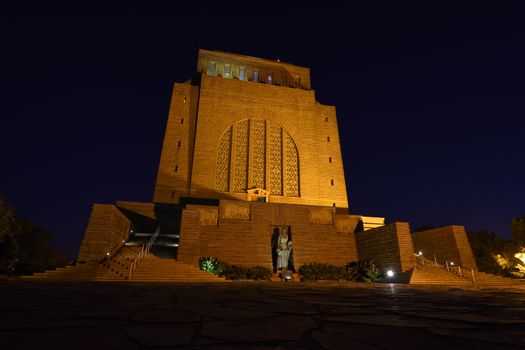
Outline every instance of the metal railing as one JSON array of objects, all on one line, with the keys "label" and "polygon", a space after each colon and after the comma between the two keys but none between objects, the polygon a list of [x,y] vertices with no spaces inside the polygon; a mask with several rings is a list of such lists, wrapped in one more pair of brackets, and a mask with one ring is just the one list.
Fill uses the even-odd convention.
[{"label": "metal railing", "polygon": [[104,258],[99,261],[102,262],[106,261],[110,259],[118,253],[122,248],[125,244],[126,241],[125,240],[121,240],[123,241],[119,244],[109,252],[107,252],[105,257]]},{"label": "metal railing", "polygon": [[453,262],[445,260],[443,264],[438,263],[436,256],[434,254],[434,260],[428,259],[421,254],[416,254],[416,264],[419,264],[423,266],[430,266],[441,267],[449,272],[473,282],[476,283],[476,279],[475,277],[474,270],[470,268],[464,266],[462,271],[462,266]]},{"label": "metal railing", "polygon": [[130,280],[133,272],[136,268],[139,263],[142,259],[143,258],[148,255],[151,249],[154,245],[157,238],[160,232],[160,225],[159,225],[152,236],[151,237],[147,244],[143,245],[141,249],[137,254],[134,259],[129,268],[128,279],[129,280]]}]

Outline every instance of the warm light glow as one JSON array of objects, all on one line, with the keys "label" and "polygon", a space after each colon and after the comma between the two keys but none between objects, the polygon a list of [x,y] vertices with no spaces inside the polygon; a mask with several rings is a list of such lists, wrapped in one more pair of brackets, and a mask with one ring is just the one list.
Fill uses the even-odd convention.
[{"label": "warm light glow", "polygon": [[388,270],[387,273],[387,277],[393,277],[394,276],[394,272],[392,270]]},{"label": "warm light glow", "polygon": [[516,266],[515,266],[518,271],[518,272],[514,274],[519,277],[524,277],[525,275],[525,248],[521,248],[521,251],[515,254],[514,257],[520,260],[523,264],[516,264]]},{"label": "warm light glow", "polygon": [[108,252],[105,254],[108,256],[111,254]]},{"label": "warm light glow", "polygon": [[450,265],[454,265],[454,262],[450,262]]},{"label": "warm light glow", "polygon": [[423,255],[422,251],[419,251],[418,253],[420,256]]}]

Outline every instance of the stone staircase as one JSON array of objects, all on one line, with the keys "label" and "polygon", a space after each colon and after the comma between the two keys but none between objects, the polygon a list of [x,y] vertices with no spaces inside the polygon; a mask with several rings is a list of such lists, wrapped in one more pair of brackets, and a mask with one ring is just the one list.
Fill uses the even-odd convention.
[{"label": "stone staircase", "polygon": [[475,284],[483,288],[490,288],[494,287],[501,288],[505,288],[509,287],[511,288],[520,287],[525,289],[525,279],[514,279],[498,276],[491,274],[478,271],[475,271],[475,280],[476,280]]},{"label": "stone staircase", "polygon": [[173,259],[161,259],[151,254],[143,258],[131,276],[131,282],[226,282],[225,278],[216,276],[210,273],[203,271],[196,267],[191,266]]},{"label": "stone staircase", "polygon": [[448,266],[448,268],[435,262],[422,257],[418,257],[416,266],[414,267],[409,284],[445,285],[472,286],[480,288],[513,288],[520,287],[525,289],[525,280],[520,280],[507,278],[465,268],[461,269],[456,266]]},{"label": "stone staircase", "polygon": [[[129,271],[129,267],[143,246],[129,246],[125,245],[111,258],[100,262],[72,265],[40,273],[36,273],[30,276],[23,276],[21,280],[58,281],[93,281],[122,282],[128,281]],[[225,280],[207,272],[201,270],[197,268],[172,259],[160,259],[151,254],[142,259],[133,273],[130,282],[224,282]]]},{"label": "stone staircase", "polygon": [[75,265],[70,265],[65,267],[34,274],[30,276],[22,276],[22,280],[66,281],[125,281],[128,275],[129,265],[141,248],[141,246],[129,246],[123,245],[119,251],[112,257],[99,263],[95,262]]},{"label": "stone staircase", "polygon": [[409,284],[445,285],[475,285],[472,281],[464,277],[459,276],[450,271],[448,271],[444,268],[440,266],[422,265],[418,265],[414,267],[410,280]]}]

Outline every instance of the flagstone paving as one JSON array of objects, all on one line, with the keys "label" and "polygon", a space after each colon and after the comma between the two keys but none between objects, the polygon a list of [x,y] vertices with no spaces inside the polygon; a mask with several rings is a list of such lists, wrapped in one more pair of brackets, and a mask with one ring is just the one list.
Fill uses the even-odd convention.
[{"label": "flagstone paving", "polygon": [[204,349],[411,349],[525,349],[525,289],[463,289],[448,287],[353,283],[251,283],[247,282],[196,284],[55,283],[4,281],[0,283],[0,342],[2,349],[52,348],[57,349],[124,349],[147,348]]}]

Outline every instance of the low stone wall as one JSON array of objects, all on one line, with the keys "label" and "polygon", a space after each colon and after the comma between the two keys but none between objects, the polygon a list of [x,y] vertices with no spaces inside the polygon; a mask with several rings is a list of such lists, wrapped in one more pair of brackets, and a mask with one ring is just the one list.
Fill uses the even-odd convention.
[{"label": "low stone wall", "polygon": [[373,260],[382,270],[391,269],[398,273],[407,271],[413,268],[415,264],[415,259],[413,246],[408,223],[396,222],[380,227],[355,233],[357,248],[357,252],[360,260]]},{"label": "low stone wall", "polygon": [[447,226],[439,228],[418,232],[412,234],[415,252],[421,251],[428,259],[433,260],[435,255],[439,264],[445,261],[458,263],[466,267],[473,269],[477,269],[474,257],[463,226]]},{"label": "low stone wall", "polygon": [[131,222],[127,218],[115,205],[101,204],[94,204],[91,213],[86,231],[85,231],[77,259],[79,262],[98,261],[105,257],[107,252],[110,252],[121,244],[123,240],[128,239]]}]

